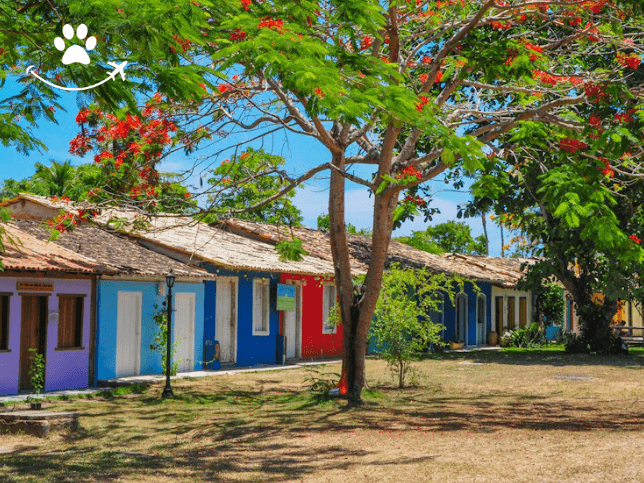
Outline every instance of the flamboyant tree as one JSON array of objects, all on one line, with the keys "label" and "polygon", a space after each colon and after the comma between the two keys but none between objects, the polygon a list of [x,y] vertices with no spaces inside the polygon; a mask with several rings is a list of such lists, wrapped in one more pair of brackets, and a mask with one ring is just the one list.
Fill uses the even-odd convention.
[{"label": "flamboyant tree", "polygon": [[[639,86],[629,83],[638,64],[642,19],[639,1],[582,0],[538,1],[525,0],[421,1],[277,1],[229,0],[199,7],[210,16],[208,27],[202,30],[206,45],[181,45],[192,63],[206,58],[226,79],[215,86],[205,85],[201,102],[182,113],[180,130],[187,133],[191,126],[206,127],[209,135],[227,136],[242,131],[258,138],[279,130],[308,139],[328,152],[328,161],[297,174],[282,172],[287,183],[283,190],[244,210],[253,211],[322,172],[330,172],[329,195],[330,237],[344,331],[343,379],[351,402],[358,402],[365,379],[364,358],[368,331],[381,288],[384,265],[394,223],[405,215],[399,194],[454,168],[474,172],[483,166],[486,153],[503,149],[509,160],[520,141],[515,137],[537,127],[552,126],[570,131],[564,145],[576,149],[576,133],[584,130],[578,116],[614,95],[640,96]],[[346,234],[344,191],[347,181],[371,190],[374,198],[372,255],[363,287],[354,291]]]},{"label": "flamboyant tree", "polygon": [[[165,90],[183,113],[172,121],[183,133],[205,128],[208,134],[232,140],[231,134],[242,131],[256,138],[280,131],[305,138],[328,153],[328,161],[300,173],[282,173],[288,184],[281,191],[244,210],[253,211],[322,172],[330,172],[329,195],[330,237],[344,331],[343,379],[351,402],[358,402],[365,379],[364,360],[368,332],[380,291],[385,260],[394,224],[404,213],[399,194],[452,169],[474,171],[482,166],[485,152],[504,149],[511,154],[517,145],[511,136],[531,126],[557,126],[575,133],[583,129],[577,121],[578,114],[617,92],[639,97],[639,87],[629,83],[641,48],[642,6],[638,0],[501,0],[391,1],[291,1],[227,0],[214,3],[201,2],[189,11],[196,18],[189,31],[200,31],[199,39],[175,30],[174,52],[184,60],[176,66],[175,86],[191,85],[190,71],[183,78],[181,69],[210,64],[227,78],[215,86],[206,80],[198,103],[184,104],[181,97]],[[347,181],[371,190],[374,198],[372,256],[362,290],[354,290],[346,234],[344,191]],[[158,160],[153,151],[149,159],[136,154],[141,169],[154,168]],[[592,62],[597,56],[612,62],[609,70],[603,62]]]},{"label": "flamboyant tree", "polygon": [[[641,31],[642,17],[625,2],[492,0],[421,2],[255,2],[246,0],[228,2],[229,15],[219,19],[211,32],[220,49],[212,57],[219,66],[239,76],[237,81],[220,84],[218,93],[205,102],[206,109],[223,113],[224,121],[245,130],[280,128],[310,138],[328,150],[330,160],[293,179],[294,185],[323,170],[330,171],[329,209],[331,242],[345,336],[343,364],[350,399],[358,402],[364,381],[364,359],[367,335],[380,290],[385,259],[401,192],[458,165],[470,171],[480,167],[486,148],[496,150],[506,134],[520,130],[527,124],[569,126],[578,110],[590,107],[607,88],[638,94],[625,80],[633,72],[634,50],[642,47],[637,32]],[[344,190],[347,182],[360,184],[374,193],[372,255],[362,292],[354,291],[346,238]],[[611,57],[613,64],[609,71],[586,60],[595,52]]]}]

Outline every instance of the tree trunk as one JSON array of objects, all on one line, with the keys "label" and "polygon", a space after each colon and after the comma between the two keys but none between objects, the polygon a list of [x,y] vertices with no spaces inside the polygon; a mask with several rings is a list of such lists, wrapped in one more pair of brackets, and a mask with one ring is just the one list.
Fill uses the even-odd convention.
[{"label": "tree trunk", "polygon": [[[382,284],[382,279],[393,226],[393,210],[397,201],[397,194],[391,192],[376,194],[374,202],[374,220],[370,263],[364,286],[354,291],[351,272],[346,233],[344,205],[344,192],[345,178],[335,171],[331,172],[329,203],[331,246],[343,325],[343,356],[341,390],[345,389],[350,405],[361,404],[361,392],[366,382],[365,365],[369,330]],[[340,154],[333,158],[333,163],[344,170],[344,159]]]},{"label": "tree trunk", "polygon": [[485,240],[485,246],[486,250],[485,255],[489,257],[489,241],[486,224],[486,214],[482,212],[481,216],[484,234]]},{"label": "tree trunk", "polygon": [[[350,388],[355,379],[356,365],[354,350],[356,343],[356,335],[357,321],[359,317],[359,309],[353,294],[353,286],[346,230],[345,209],[345,178],[335,170],[331,170],[329,201],[329,224],[330,242],[334,265],[335,281],[338,295],[343,327],[343,349],[342,378],[340,384],[340,389],[343,394]],[[343,170],[345,166],[345,161],[343,153],[338,153],[333,155],[332,163],[338,168]]]},{"label": "tree trunk", "polygon": [[504,234],[503,227],[502,223],[501,222],[499,225],[500,226],[501,244],[501,257],[504,258],[505,256]]}]

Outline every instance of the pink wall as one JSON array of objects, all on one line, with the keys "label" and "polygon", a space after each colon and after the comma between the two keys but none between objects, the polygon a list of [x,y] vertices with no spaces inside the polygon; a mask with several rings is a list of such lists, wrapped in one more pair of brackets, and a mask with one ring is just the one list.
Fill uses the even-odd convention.
[{"label": "pink wall", "polygon": [[339,357],[342,353],[342,337],[343,329],[341,325],[338,326],[335,334],[323,334],[323,291],[322,282],[333,280],[328,278],[289,274],[281,274],[281,284],[290,279],[297,280],[303,280],[305,284],[302,289],[302,358]]}]

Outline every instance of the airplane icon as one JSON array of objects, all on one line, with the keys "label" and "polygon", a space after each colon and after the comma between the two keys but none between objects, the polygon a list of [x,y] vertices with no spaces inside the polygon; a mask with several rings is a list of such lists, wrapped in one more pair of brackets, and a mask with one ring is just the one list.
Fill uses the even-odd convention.
[{"label": "airplane icon", "polygon": [[114,80],[117,74],[120,74],[122,80],[125,80],[125,76],[124,69],[126,65],[129,62],[125,61],[120,64],[118,64],[111,62],[107,62],[110,66],[114,67],[114,70],[109,74],[109,78],[113,79]]}]

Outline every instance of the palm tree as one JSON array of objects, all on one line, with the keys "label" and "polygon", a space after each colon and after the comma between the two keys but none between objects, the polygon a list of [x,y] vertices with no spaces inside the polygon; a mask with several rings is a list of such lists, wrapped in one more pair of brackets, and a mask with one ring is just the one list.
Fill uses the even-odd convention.
[{"label": "palm tree", "polygon": [[47,192],[49,196],[60,196],[67,195],[73,184],[76,179],[77,173],[76,169],[69,160],[62,163],[52,160],[51,166],[46,166],[39,163],[35,165],[37,169],[34,178],[44,183]]}]

